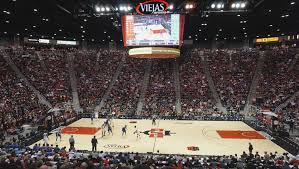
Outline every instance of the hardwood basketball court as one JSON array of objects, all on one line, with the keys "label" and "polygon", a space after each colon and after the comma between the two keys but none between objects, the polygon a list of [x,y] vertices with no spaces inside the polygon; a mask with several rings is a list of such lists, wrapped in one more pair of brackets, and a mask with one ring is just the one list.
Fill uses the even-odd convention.
[{"label": "hardwood basketball court", "polygon": [[[94,135],[98,138],[98,151],[115,152],[135,152],[144,153],[151,152],[165,154],[207,155],[233,155],[237,153],[239,156],[244,151],[248,152],[248,146],[249,142],[253,144],[254,150],[254,154],[258,150],[260,154],[266,152],[273,152],[277,151],[280,155],[286,151],[269,140],[260,133],[256,131],[243,122],[237,121],[197,121],[175,120],[156,120],[157,124],[153,126],[151,120],[117,119],[112,119],[113,135],[107,135],[102,138],[102,131],[101,127],[105,119],[94,119],[93,125],[88,117],[77,121],[62,129],[62,140],[56,143],[55,138],[55,134],[49,135],[49,143],[54,145],[65,146],[69,148],[68,140],[71,134],[75,139],[75,148],[78,150],[91,150],[91,140]],[[121,128],[126,125],[128,126],[127,136],[122,136]],[[136,134],[133,134],[135,130],[134,126],[137,126],[138,130],[141,131],[141,138],[137,139]],[[43,144],[43,140],[36,142]]]}]

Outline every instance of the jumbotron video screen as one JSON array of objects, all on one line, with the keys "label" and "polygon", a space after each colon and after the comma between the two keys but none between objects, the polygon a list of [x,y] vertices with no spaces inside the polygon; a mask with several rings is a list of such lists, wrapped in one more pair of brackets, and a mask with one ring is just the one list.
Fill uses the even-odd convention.
[{"label": "jumbotron video screen", "polygon": [[177,14],[168,14],[166,15],[131,15],[123,16],[122,19],[124,46],[179,46],[182,37],[183,25],[183,20],[181,15]]}]

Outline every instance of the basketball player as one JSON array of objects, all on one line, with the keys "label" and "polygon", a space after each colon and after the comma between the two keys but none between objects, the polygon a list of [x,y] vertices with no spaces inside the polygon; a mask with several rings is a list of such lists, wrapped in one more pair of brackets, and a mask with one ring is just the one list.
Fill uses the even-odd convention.
[{"label": "basketball player", "polygon": [[102,125],[102,137],[104,137],[106,133],[106,130],[105,121]]},{"label": "basketball player", "polygon": [[109,120],[108,117],[104,123],[104,127],[108,127],[109,123]]},{"label": "basketball player", "polygon": [[93,114],[91,114],[91,124],[93,124],[93,118],[94,120]]},{"label": "basketball player", "polygon": [[156,125],[156,118],[157,117],[153,116],[152,123],[152,125]]},{"label": "basketball player", "polygon": [[126,135],[127,127],[127,126],[126,124],[123,128],[122,126],[122,136]]},{"label": "basketball player", "polygon": [[56,136],[56,143],[58,139],[58,137],[61,142],[61,130],[59,128],[55,134]]},{"label": "basketball player", "polygon": [[135,130],[136,131],[132,134],[136,134],[137,135],[137,139],[141,138],[140,137],[140,132],[137,128],[137,126],[134,126]]},{"label": "basketball player", "polygon": [[109,136],[111,133],[113,135],[111,124],[110,126],[109,123],[107,129],[108,127],[108,132]]},{"label": "basketball player", "polygon": [[45,133],[43,135],[43,140],[45,144],[45,145],[49,144],[49,140],[48,135],[49,134]]}]

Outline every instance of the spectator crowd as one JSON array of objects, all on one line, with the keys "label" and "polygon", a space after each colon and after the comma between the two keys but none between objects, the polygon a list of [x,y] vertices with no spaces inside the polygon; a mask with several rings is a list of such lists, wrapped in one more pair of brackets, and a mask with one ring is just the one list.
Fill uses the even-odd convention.
[{"label": "spectator crowd", "polygon": [[299,155],[293,156],[287,153],[280,155],[276,153],[261,152],[246,153],[245,151],[241,154],[217,156],[195,156],[173,155],[149,154],[129,153],[94,152],[66,151],[65,147],[59,148],[61,147],[50,145],[35,145],[31,148],[27,147],[21,147],[17,144],[6,144],[0,151],[0,168],[7,169],[86,169],[163,169],[201,169],[218,168],[224,169],[228,168],[243,169],[263,168],[280,169],[298,169],[299,161]]}]

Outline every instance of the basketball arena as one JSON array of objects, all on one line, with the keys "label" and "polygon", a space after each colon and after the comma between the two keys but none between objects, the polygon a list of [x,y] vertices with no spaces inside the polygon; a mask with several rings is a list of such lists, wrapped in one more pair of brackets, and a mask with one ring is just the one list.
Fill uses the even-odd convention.
[{"label": "basketball arena", "polygon": [[0,169],[229,169],[299,169],[299,161],[299,2],[295,0],[276,1],[266,0],[171,0],[123,0],[119,1],[75,0],[1,0],[0,15]]}]

